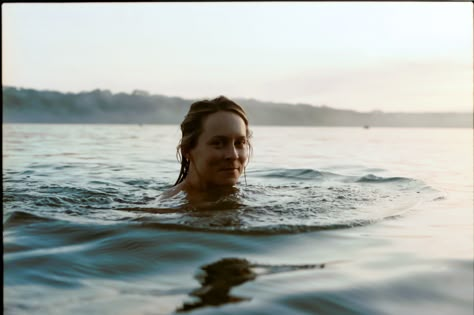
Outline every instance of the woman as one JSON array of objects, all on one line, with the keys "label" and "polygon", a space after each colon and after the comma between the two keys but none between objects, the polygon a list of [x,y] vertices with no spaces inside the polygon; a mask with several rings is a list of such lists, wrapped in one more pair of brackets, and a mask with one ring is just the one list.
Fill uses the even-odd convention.
[{"label": "woman", "polygon": [[161,198],[169,198],[184,190],[190,201],[201,201],[232,191],[234,186],[245,169],[248,160],[251,147],[249,142],[250,134],[247,116],[243,108],[234,102],[222,96],[215,99],[199,101],[192,104],[189,111],[181,124],[182,137],[177,148],[178,157],[181,163],[181,169],[175,185],[168,191],[163,194]]}]

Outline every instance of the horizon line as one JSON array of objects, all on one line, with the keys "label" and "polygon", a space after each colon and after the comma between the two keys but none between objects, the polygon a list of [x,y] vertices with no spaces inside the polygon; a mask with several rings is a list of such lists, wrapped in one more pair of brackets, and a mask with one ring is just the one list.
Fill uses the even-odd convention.
[{"label": "horizon line", "polygon": [[[350,111],[360,113],[370,113],[393,114],[474,114],[474,103],[472,109],[469,111],[418,111],[414,112],[400,111],[386,111],[379,109],[375,109],[368,111],[361,111],[353,109],[333,107],[326,104],[321,104],[317,105],[306,103],[296,102],[298,103],[292,103],[281,101],[270,101],[262,100],[251,97],[233,97],[230,99],[249,101],[255,101],[261,103],[280,105],[299,106],[308,106],[318,108],[325,108],[342,111]],[[129,92],[113,92],[109,89],[105,89],[97,88],[89,90],[82,90],[78,92],[56,90],[48,88],[41,88],[43,89],[8,85],[2,85],[2,95],[4,88],[11,88],[27,90],[35,90],[41,92],[53,92],[65,94],[75,94],[88,93],[96,91],[100,91],[109,92],[113,95],[125,94],[130,95],[134,95],[134,92],[144,93],[144,96],[161,96],[169,98],[177,98],[188,101],[195,102],[195,101],[209,99],[208,97],[187,98],[180,96],[173,96],[162,94],[157,94],[144,90],[136,88]]]}]

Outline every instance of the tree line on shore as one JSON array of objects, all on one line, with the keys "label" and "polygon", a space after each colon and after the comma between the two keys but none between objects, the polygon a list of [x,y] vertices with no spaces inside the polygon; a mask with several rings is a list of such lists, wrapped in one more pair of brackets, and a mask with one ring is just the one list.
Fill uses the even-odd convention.
[{"label": "tree line on shore", "polygon": [[[10,87],[2,87],[3,113],[3,123],[92,123],[115,124],[179,124],[183,119],[189,107],[197,99],[186,99],[161,95],[152,95],[145,91],[136,90],[129,94],[125,93],[112,93],[107,90],[98,89],[91,91],[75,93],[64,93],[55,91]],[[308,104],[296,104],[264,102],[253,99],[232,99],[245,108],[251,124],[256,125],[307,126],[329,126],[414,127],[473,127],[473,113],[385,113],[381,111],[361,112],[331,108],[327,106],[315,106]]]}]

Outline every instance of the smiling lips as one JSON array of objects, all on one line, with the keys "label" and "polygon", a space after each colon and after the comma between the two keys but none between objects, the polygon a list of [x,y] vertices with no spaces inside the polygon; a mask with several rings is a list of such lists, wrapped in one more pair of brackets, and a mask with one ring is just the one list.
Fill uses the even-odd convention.
[{"label": "smiling lips", "polygon": [[222,168],[218,170],[224,172],[229,172],[237,170],[238,172],[239,168],[237,167],[229,167],[225,168]]}]

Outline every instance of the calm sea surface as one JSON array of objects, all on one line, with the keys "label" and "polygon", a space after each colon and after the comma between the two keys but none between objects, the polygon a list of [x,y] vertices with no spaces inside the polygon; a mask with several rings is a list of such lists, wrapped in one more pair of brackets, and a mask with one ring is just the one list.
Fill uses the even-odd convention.
[{"label": "calm sea surface", "polygon": [[81,125],[3,124],[3,211],[4,313],[9,314],[280,314],[474,314],[473,244],[473,129],[335,128],[253,127],[253,154],[246,173],[234,194],[197,208],[187,204],[183,196],[160,202],[157,197],[177,179],[179,167],[175,153],[180,134],[177,126],[151,125]]}]

